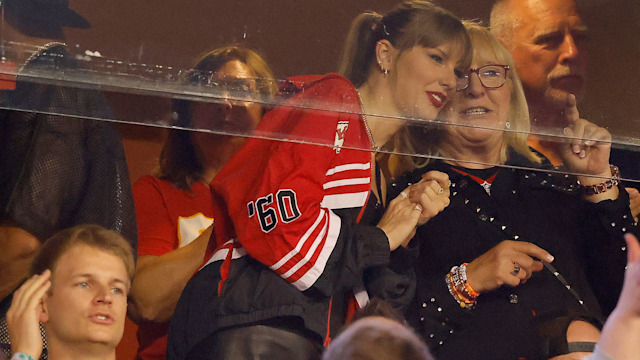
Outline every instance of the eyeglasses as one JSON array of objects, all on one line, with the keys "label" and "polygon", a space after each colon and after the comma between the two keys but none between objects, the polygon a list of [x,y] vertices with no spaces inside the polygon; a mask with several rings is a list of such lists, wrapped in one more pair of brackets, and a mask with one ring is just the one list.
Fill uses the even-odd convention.
[{"label": "eyeglasses", "polygon": [[462,91],[468,88],[470,81],[470,77],[472,73],[476,73],[481,83],[485,88],[490,89],[499,88],[505,84],[508,71],[511,68],[507,65],[490,64],[477,68],[472,68],[465,74],[457,78],[456,87],[456,91]]}]

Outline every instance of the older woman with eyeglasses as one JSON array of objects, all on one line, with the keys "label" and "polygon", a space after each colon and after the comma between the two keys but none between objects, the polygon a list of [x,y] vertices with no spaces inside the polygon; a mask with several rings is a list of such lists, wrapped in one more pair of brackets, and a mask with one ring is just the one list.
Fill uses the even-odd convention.
[{"label": "older woman with eyeglasses", "polygon": [[619,295],[625,264],[625,244],[622,233],[636,228],[630,213],[625,193],[617,188],[617,170],[609,165],[608,131],[578,118],[573,95],[568,99],[566,114],[572,125],[564,130],[568,137],[595,139],[570,141],[563,153],[567,172],[592,175],[575,177],[556,172],[542,171],[541,158],[526,146],[529,123],[527,105],[509,53],[485,28],[470,22],[467,26],[474,48],[472,67],[465,78],[457,82],[458,90],[437,129],[406,132],[418,152],[439,157],[444,160],[430,161],[408,174],[395,180],[390,189],[403,189],[413,183],[408,193],[423,190],[419,181],[424,173],[435,170],[447,173],[451,181],[451,205],[419,229],[413,241],[421,247],[416,269],[418,279],[416,295],[407,315],[409,321],[425,338],[436,357],[443,359],[549,359],[575,351],[590,351],[588,342],[597,342],[600,313],[599,302],[607,303]]}]

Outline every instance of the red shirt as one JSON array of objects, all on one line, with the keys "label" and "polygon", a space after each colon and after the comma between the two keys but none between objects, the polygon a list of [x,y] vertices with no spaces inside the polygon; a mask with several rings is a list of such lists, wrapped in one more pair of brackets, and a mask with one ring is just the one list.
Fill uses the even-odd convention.
[{"label": "red shirt", "polygon": [[[147,255],[160,256],[187,245],[212,224],[212,207],[210,187],[198,181],[192,185],[192,191],[178,189],[170,182],[147,175],[140,178],[133,186],[133,191],[138,223],[138,256]],[[138,350],[138,359],[165,359],[168,328],[168,323],[141,322],[138,331],[138,339],[140,346]]]}]

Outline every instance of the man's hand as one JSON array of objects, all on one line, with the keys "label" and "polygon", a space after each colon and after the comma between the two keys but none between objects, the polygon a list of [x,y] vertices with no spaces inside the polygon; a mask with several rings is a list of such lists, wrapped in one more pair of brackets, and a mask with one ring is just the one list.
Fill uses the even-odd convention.
[{"label": "man's hand", "polygon": [[[564,128],[564,134],[569,137],[561,152],[562,159],[564,163],[572,172],[590,175],[610,177],[609,164],[609,159],[611,144],[611,135],[607,130],[579,117],[575,96],[571,94],[567,97],[566,107],[564,112],[568,126]],[[599,183],[603,180],[595,179],[595,183]]]},{"label": "man's hand", "polygon": [[35,359],[39,358],[42,352],[43,344],[39,325],[43,310],[42,302],[47,292],[51,286],[50,276],[51,272],[47,270],[40,275],[34,275],[23,284],[14,294],[11,305],[6,315],[12,352],[15,353],[19,352],[27,354],[31,356]]}]

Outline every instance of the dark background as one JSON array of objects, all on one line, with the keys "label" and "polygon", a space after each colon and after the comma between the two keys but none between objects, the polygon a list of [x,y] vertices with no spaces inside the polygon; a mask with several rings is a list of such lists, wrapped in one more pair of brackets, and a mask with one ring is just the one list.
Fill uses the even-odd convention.
[{"label": "dark background", "polygon": [[[398,1],[384,0],[355,1],[351,0],[156,0],[70,0],[70,6],[89,20],[93,27],[88,30],[67,30],[67,39],[70,44],[78,43],[84,48],[100,51],[102,55],[130,62],[166,65],[188,68],[198,55],[210,49],[235,42],[258,50],[272,66],[279,78],[293,75],[331,72],[336,69],[343,41],[351,20],[362,11],[368,9],[385,12]],[[640,2],[633,0],[584,0],[584,18],[591,30],[589,49],[589,79],[587,97],[580,107],[583,116],[610,129],[614,136],[627,136],[640,137],[640,75]],[[439,0],[438,3],[463,18],[487,20],[493,0]],[[142,117],[155,117],[167,108],[148,105]],[[117,101],[119,106],[140,106],[140,100],[134,101]]]}]

